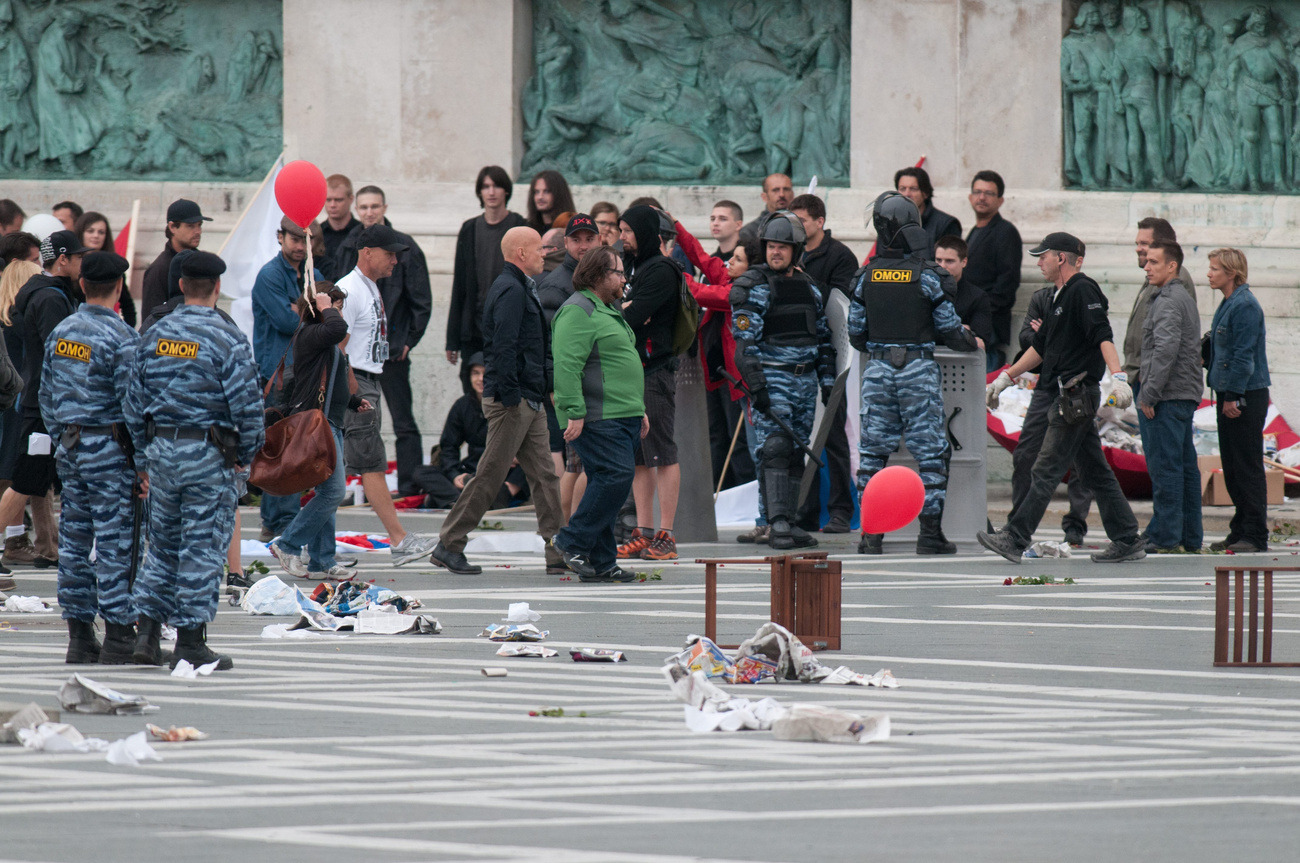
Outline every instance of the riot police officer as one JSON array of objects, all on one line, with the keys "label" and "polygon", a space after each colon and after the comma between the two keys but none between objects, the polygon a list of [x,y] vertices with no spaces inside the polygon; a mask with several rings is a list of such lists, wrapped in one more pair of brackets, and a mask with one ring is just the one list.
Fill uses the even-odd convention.
[{"label": "riot police officer", "polygon": [[235,469],[248,465],[264,441],[263,406],[249,341],[237,328],[225,322],[215,309],[225,263],[214,254],[197,250],[183,265],[180,284],[186,303],[151,327],[138,344],[127,414],[131,432],[146,442],[142,467],[149,479],[149,552],[133,590],[140,618],[136,655],[158,656],[158,634],[162,622],[176,626],[179,635],[171,666],[184,659],[197,666],[216,661],[220,670],[233,667],[230,657],[219,655],[206,646],[206,624],[215,617],[222,567],[233,531],[236,508]]},{"label": "riot police officer", "polygon": [[[956,546],[947,540],[941,528],[951,451],[944,431],[940,368],[933,358],[936,337],[956,351],[973,351],[983,346],[961,323],[952,301],[956,286],[945,270],[923,257],[929,245],[914,202],[893,190],[876,198],[873,216],[879,254],[854,276],[848,327],[851,344],[865,354],[862,380],[858,484],[859,494],[872,475],[884,468],[890,454],[896,451],[901,438],[916,461],[926,491],[916,549],[917,554],[956,554]],[[863,534],[858,551],[864,554],[882,554],[882,534]]]},{"label": "riot police officer", "polygon": [[[136,614],[130,591],[132,536],[133,446],[127,432],[123,408],[139,336],[114,311],[129,262],[112,252],[91,252],[83,259],[80,278],[86,301],[52,330],[46,345],[39,396],[40,412],[51,437],[58,442],[55,457],[62,488],[59,539],[58,601],[69,627],[68,663],[129,664],[133,660]],[[93,621],[100,614],[106,622],[106,637],[101,649],[96,639]]]},{"label": "riot police officer", "polygon": [[[801,221],[790,211],[774,212],[759,229],[765,261],[734,280],[730,297],[737,366],[751,394],[758,453],[761,497],[770,529],[770,546],[776,550],[815,546],[818,542],[793,522],[797,508],[797,495],[804,467],[802,447],[807,445],[811,433],[819,387],[824,395],[830,391],[835,379],[835,354],[819,291],[808,276],[794,267],[801,257],[806,236]],[[776,417],[785,421],[785,429]]]}]

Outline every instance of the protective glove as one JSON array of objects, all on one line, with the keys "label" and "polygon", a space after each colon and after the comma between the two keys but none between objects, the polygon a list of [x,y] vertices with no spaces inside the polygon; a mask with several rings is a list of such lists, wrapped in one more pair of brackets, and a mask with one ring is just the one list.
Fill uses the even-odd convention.
[{"label": "protective glove", "polygon": [[987,385],[986,390],[986,404],[989,410],[996,410],[998,407],[1000,394],[1006,389],[1012,386],[1014,382],[1007,372],[1003,370],[993,382]]},{"label": "protective glove", "polygon": [[1112,388],[1106,404],[1122,410],[1133,404],[1133,394],[1126,373],[1120,372],[1112,376]]},{"label": "protective glove", "polygon": [[767,387],[766,386],[751,391],[751,401],[754,409],[760,412],[766,412],[770,407],[770,399]]},{"label": "protective glove", "polygon": [[820,388],[822,404],[825,406],[829,406],[829,402],[833,391],[833,385],[822,385]]}]

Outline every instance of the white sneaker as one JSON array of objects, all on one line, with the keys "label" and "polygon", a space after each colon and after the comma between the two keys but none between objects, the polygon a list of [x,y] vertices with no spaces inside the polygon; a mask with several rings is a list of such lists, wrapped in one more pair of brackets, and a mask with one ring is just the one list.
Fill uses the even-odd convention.
[{"label": "white sneaker", "polygon": [[282,549],[277,542],[271,542],[269,546],[269,550],[288,574],[298,578],[306,578],[308,574],[308,567],[301,556],[289,553]]},{"label": "white sneaker", "polygon": [[426,557],[430,554],[437,543],[437,538],[413,533],[408,533],[401,542],[389,549],[395,566],[401,566],[422,557]]},{"label": "white sneaker", "polygon": [[326,572],[310,571],[307,573],[307,577],[312,580],[326,581],[324,580],[343,582],[352,580],[356,578],[356,572],[342,565],[336,564]]}]

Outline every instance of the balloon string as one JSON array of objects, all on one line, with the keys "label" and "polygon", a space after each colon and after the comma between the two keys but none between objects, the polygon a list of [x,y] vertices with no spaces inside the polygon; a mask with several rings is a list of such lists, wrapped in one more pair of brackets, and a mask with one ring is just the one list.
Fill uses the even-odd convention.
[{"label": "balloon string", "polygon": [[310,225],[304,228],[306,243],[306,258],[304,276],[304,293],[310,304],[314,307],[316,295],[312,249],[312,236]]}]

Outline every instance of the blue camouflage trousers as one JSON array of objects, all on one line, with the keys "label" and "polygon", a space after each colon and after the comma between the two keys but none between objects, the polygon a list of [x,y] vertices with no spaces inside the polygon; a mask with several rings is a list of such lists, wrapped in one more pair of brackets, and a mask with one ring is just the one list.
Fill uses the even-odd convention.
[{"label": "blue camouflage trousers", "polygon": [[[60,445],[56,453],[56,465],[62,484],[57,595],[64,619],[88,622],[100,614],[108,622],[127,626],[137,620],[128,581],[131,556],[133,470],[119,444],[108,434],[86,434],[70,453]],[[90,560],[93,546],[96,561]]]},{"label": "blue camouflage trousers", "polygon": [[179,628],[193,628],[213,620],[219,598],[220,582],[233,529],[237,502],[234,471],[225,467],[221,453],[208,441],[157,439],[150,443],[146,451],[150,485],[149,550],[135,584],[134,597],[138,613]]},{"label": "blue camouflage trousers", "polygon": [[859,454],[858,489],[860,494],[870,477],[885,467],[889,456],[897,451],[901,440],[916,461],[925,488],[924,515],[937,515],[941,513],[946,493],[950,447],[945,432],[940,368],[933,359],[915,359],[899,370],[886,360],[866,360],[861,383],[861,413]]},{"label": "blue camouflage trousers", "polygon": [[[794,443],[796,461],[801,463],[805,456],[798,447],[799,443],[809,444],[811,437],[819,394],[818,380],[814,373],[799,375],[780,370],[766,369],[765,374],[770,402],[769,412],[779,416],[787,422],[798,438]],[[767,416],[754,409],[752,416],[755,433],[754,448],[756,455],[756,465],[762,470],[762,456],[764,444],[770,435],[781,431],[780,427]],[[761,514],[767,519],[767,502],[765,497],[760,499]]]}]

